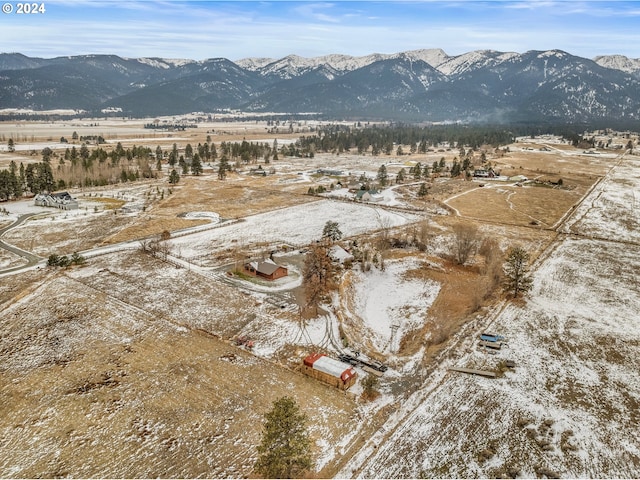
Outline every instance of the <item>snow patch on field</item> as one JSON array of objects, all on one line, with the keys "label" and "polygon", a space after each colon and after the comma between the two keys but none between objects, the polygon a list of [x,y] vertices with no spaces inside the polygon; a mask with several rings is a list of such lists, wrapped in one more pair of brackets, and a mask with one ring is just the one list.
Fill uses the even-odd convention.
[{"label": "snow patch on field", "polygon": [[220,223],[220,215],[214,212],[189,212],[184,215],[184,219],[209,219],[213,223]]},{"label": "snow patch on field", "polygon": [[396,352],[399,347],[399,342],[404,334],[423,325],[426,318],[426,313],[439,293],[440,285],[436,282],[429,280],[413,280],[405,278],[405,273],[410,269],[419,267],[415,261],[388,262],[384,270],[373,269],[368,272],[359,272],[354,275],[355,295],[355,312],[363,319],[364,325],[376,349],[383,353]]},{"label": "snow patch on field", "polygon": [[303,246],[321,238],[323,228],[327,221],[337,221],[340,229],[345,237],[361,234],[382,225],[397,226],[406,224],[417,220],[419,216],[408,214],[402,214],[368,206],[325,200],[305,204],[247,217],[241,222],[171,240],[174,247],[181,252],[182,258],[193,258],[210,252],[213,245],[217,248],[225,246],[242,245],[249,242],[280,243]]}]

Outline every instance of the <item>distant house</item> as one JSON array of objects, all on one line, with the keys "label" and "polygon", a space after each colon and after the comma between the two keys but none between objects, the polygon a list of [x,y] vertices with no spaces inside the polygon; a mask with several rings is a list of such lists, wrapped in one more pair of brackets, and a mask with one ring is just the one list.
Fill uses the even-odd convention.
[{"label": "distant house", "polygon": [[338,245],[333,245],[329,250],[328,254],[332,260],[338,262],[342,264],[346,261],[353,261],[355,257],[342,247]]},{"label": "distant house", "polygon": [[65,210],[71,210],[78,209],[79,207],[78,201],[67,192],[60,192],[58,193],[40,194],[36,195],[34,201],[36,206],[40,206],[53,207]]},{"label": "distant house", "polygon": [[250,275],[267,279],[268,280],[275,280],[284,277],[288,275],[288,268],[278,265],[270,259],[262,261],[253,261],[244,265],[244,271]]},{"label": "distant house", "polygon": [[492,169],[487,170],[483,169],[478,169],[474,170],[473,176],[477,178],[494,178],[498,176],[498,174]]},{"label": "distant house", "polygon": [[522,175],[517,175],[508,178],[508,181],[517,182],[524,182],[528,181],[528,178],[526,176]]},{"label": "distant house", "polygon": [[358,181],[352,180],[347,185],[348,190],[352,192],[356,192],[360,190],[363,184],[361,184],[363,183]]},{"label": "distant house", "polygon": [[317,173],[324,175],[335,176],[341,176],[345,175],[344,171],[342,170],[338,170],[321,168],[317,169]]},{"label": "distant house", "polygon": [[252,168],[249,173],[252,175],[263,176],[267,176],[267,171],[262,168],[262,166],[258,166],[257,168]]},{"label": "distant house", "polygon": [[374,202],[381,201],[382,197],[379,195],[377,190],[358,190],[356,193],[356,200],[367,202]]}]

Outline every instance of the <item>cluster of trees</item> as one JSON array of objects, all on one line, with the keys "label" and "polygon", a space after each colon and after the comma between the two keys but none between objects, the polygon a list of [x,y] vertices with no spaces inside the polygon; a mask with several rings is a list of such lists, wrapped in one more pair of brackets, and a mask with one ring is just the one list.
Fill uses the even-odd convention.
[{"label": "cluster of trees", "polygon": [[[532,136],[547,134],[557,135],[576,146],[595,146],[593,139],[583,138],[584,125],[512,125],[506,126],[454,125],[434,125],[425,127],[397,124],[386,126],[359,126],[331,125],[319,128],[314,135],[301,137],[295,145],[303,155],[309,152],[325,152],[340,153],[356,149],[360,155],[369,152],[375,156],[383,154],[390,155],[394,152],[398,155],[418,153],[425,153],[444,144],[457,147],[464,146],[476,150],[483,145],[490,145],[497,148],[514,142],[517,136]],[[404,151],[403,146],[409,146],[409,152]]]},{"label": "cluster of trees", "polygon": [[266,142],[260,143],[248,142],[244,140],[241,142],[222,142],[220,145],[220,152],[229,159],[234,162],[239,161],[243,163],[256,163],[259,159],[263,159],[265,163],[270,163],[271,159],[277,160],[277,148],[278,150],[277,140],[274,140],[273,147]]},{"label": "cluster of trees", "polygon": [[492,145],[496,147],[512,143],[515,139],[514,133],[504,128],[457,126],[459,125],[421,127],[400,125],[384,127],[369,127],[361,128],[339,125],[332,125],[318,129],[315,135],[301,137],[296,144],[302,151],[329,152],[339,153],[356,149],[361,154],[368,152],[375,156],[383,154],[391,155],[396,147],[396,154],[404,154],[403,145],[409,146],[409,153],[425,153],[430,149],[435,148],[444,143],[451,145],[465,145],[475,149],[485,144]]},{"label": "cluster of trees", "polygon": [[497,242],[491,239],[482,239],[477,226],[466,223],[460,223],[453,226],[454,238],[452,250],[454,259],[460,265],[464,265],[474,254],[479,253],[485,257],[485,263],[483,271],[489,279],[489,291],[491,291],[501,283],[506,291],[511,293],[515,299],[521,294],[529,291],[532,285],[532,278],[529,272],[529,253],[521,246],[511,247],[507,253],[506,262],[503,262],[503,257]]},{"label": "cluster of trees", "polygon": [[27,191],[36,194],[46,191],[52,191],[56,186],[51,166],[48,162],[41,162],[32,164],[28,164],[26,168],[21,162],[19,169],[14,161],[10,161],[9,169],[0,171],[0,200],[7,200],[19,198]]},{"label": "cluster of trees", "polygon": [[[48,147],[41,151],[42,161],[25,166],[21,163],[19,168],[13,160],[8,169],[0,171],[0,200],[7,200],[21,197],[26,191],[36,194],[48,191],[73,187],[106,185],[137,180],[141,178],[156,178],[149,164],[151,149],[141,146],[135,146],[125,149],[120,142],[111,152],[99,147],[90,150],[84,142],[79,148],[74,145],[65,149],[64,154],[58,154]],[[56,159],[58,164],[53,166]]]},{"label": "cluster of trees", "polygon": [[18,170],[15,162],[11,161],[9,170],[0,170],[0,202],[14,198],[18,198],[23,194],[26,182],[24,165],[20,164],[20,172],[18,175]]},{"label": "cluster of trees", "polygon": [[215,145],[207,143],[197,145],[197,151],[194,150],[191,144],[186,144],[183,155],[179,154],[178,146],[174,142],[171,151],[163,152],[160,146],[157,146],[155,154],[156,160],[156,166],[157,170],[161,170],[161,163],[164,158],[172,169],[177,165],[182,168],[182,173],[186,175],[190,170],[193,175],[200,175],[203,171],[202,161],[209,161],[217,159],[217,153]]},{"label": "cluster of trees", "polygon": [[323,229],[321,241],[316,242],[311,245],[305,259],[302,274],[302,282],[306,298],[306,306],[316,308],[321,301],[335,285],[335,277],[337,270],[329,254],[329,250],[332,244],[342,238],[342,233],[337,222],[331,221],[327,221]]},{"label": "cluster of trees", "polygon": [[51,254],[48,258],[47,265],[53,267],[61,267],[66,268],[72,265],[82,265],[86,263],[86,259],[81,255],[75,252],[69,257],[65,255],[60,256],[56,254]]},{"label": "cluster of trees", "polygon": [[143,146],[134,146],[125,149],[119,141],[114,150],[108,151],[99,146],[91,151],[85,142],[78,149],[75,145],[66,149],[63,155],[59,156],[46,147],[42,152],[43,162],[51,162],[58,157],[58,163],[54,171],[56,178],[55,187],[59,189],[81,186],[88,186],[105,185],[138,180],[142,178],[156,178],[150,165],[151,149]]}]

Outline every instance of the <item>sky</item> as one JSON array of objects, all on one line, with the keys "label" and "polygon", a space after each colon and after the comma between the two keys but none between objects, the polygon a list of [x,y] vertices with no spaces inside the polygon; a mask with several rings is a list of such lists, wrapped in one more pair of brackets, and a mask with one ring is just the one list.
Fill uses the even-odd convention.
[{"label": "sky", "polygon": [[451,56],[482,49],[521,53],[531,50],[559,49],[586,58],[602,55],[620,54],[632,58],[640,58],[640,1],[542,1],[441,1],[437,0],[337,1],[273,1],[83,0],[47,0],[35,3],[45,11],[34,13],[18,13],[19,2],[0,0],[4,14],[0,12],[0,54],[17,52],[33,57],[50,58],[60,56],[91,54],[113,54],[123,57],[155,57],[199,60],[221,57],[234,60],[250,57],[280,58],[292,54],[307,57],[335,54],[361,56],[373,53],[395,53],[410,50],[440,48]]}]

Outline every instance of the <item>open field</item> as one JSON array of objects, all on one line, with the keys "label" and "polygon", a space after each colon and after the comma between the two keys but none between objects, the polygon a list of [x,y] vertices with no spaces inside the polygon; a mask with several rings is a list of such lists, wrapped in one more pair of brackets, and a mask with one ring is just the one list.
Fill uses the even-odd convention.
[{"label": "open field", "polygon": [[[479,349],[473,330],[464,330],[459,336],[460,346],[446,355],[440,368],[403,406],[404,412],[392,417],[381,431],[338,476],[387,477],[557,477],[636,477],[640,469],[640,446],[633,432],[638,419],[640,387],[636,373],[640,356],[640,327],[637,314],[640,309],[640,291],[635,273],[639,267],[638,230],[627,231],[624,224],[639,213],[613,201],[599,203],[597,209],[591,210],[595,201],[603,197],[613,199],[625,196],[619,180],[640,167],[638,159],[627,159],[606,179],[567,223],[577,234],[597,234],[604,240],[567,237],[538,262],[533,290],[524,304],[506,304],[488,328],[506,336],[509,345],[494,356]],[[514,361],[517,367],[495,380],[446,371],[448,367],[461,366],[495,371],[500,363],[507,359]],[[597,229],[599,219],[606,215],[607,231]],[[405,463],[393,461],[410,453],[413,460]],[[637,189],[640,185],[637,179],[623,186]],[[619,231],[628,232],[622,243],[616,236]]]},{"label": "open field", "polygon": [[[68,476],[81,477],[233,477],[249,475],[255,458],[254,447],[259,440],[262,417],[272,401],[285,394],[293,395],[311,419],[313,438],[323,445],[316,453],[331,458],[343,442],[353,434],[349,420],[355,417],[355,403],[320,383],[245,352],[205,331],[216,331],[224,337],[238,331],[250,316],[269,314],[233,294],[231,287],[211,286],[187,272],[135,253],[128,256],[93,260],[91,267],[44,275],[31,290],[3,303],[1,348],[3,360],[0,380],[3,409],[0,424],[1,451],[0,470],[2,477]],[[200,292],[195,300],[189,293],[195,288]],[[155,277],[144,275],[152,269]],[[233,315],[242,309],[244,316]]]},{"label": "open field", "polygon": [[[40,265],[16,274],[0,274],[0,432],[0,477],[251,477],[264,412],[282,395],[293,395],[309,419],[317,477],[637,477],[640,470],[640,445],[633,434],[639,405],[640,291],[634,274],[639,267],[639,156],[594,155],[547,138],[510,145],[510,153],[486,156],[506,174],[554,182],[563,178],[561,187],[503,180],[481,182],[441,177],[427,180],[429,191],[425,198],[416,195],[422,181],[388,185],[371,204],[355,202],[346,188],[332,191],[330,186],[364,175],[372,181],[382,163],[393,174],[418,162],[430,163],[444,156],[449,163],[458,152],[447,148],[424,155],[382,156],[319,153],[313,158],[282,157],[268,164],[276,173],[261,178],[248,172],[256,164],[242,164],[224,180],[217,179],[215,165],[206,165],[202,176],[183,175],[177,185],[168,185],[166,167],[157,179],[72,191],[81,208],[69,212],[33,206],[33,200],[3,203],[9,214],[0,218],[2,227],[25,214],[35,215],[2,235],[2,241],[42,257],[83,252],[88,264],[61,270]],[[487,253],[475,253],[465,266],[453,261],[454,225],[476,224],[479,239],[490,239],[498,257],[514,245],[524,245],[534,261],[534,289],[524,300],[510,301],[485,270]],[[328,220],[339,222],[343,246],[369,251],[369,261],[340,268],[335,290],[316,310],[306,307],[301,282],[306,246],[319,239]],[[300,374],[298,365],[306,353],[319,350],[333,354],[354,349],[388,364],[374,401],[363,401],[360,381],[345,394]],[[266,133],[262,122],[217,122],[174,133],[163,145],[203,142],[209,129],[215,142],[254,138],[267,142],[291,140],[296,134]],[[144,122],[113,121],[96,127],[58,124],[20,127],[35,143],[78,130],[82,136],[108,126],[115,140],[155,147],[159,139],[140,127]],[[289,275],[274,282],[229,275],[241,262],[270,256],[289,269]],[[493,355],[477,348],[477,335],[486,328],[506,336],[509,345]],[[166,229],[165,252],[152,256],[141,251],[142,239],[157,238]],[[454,366],[498,371],[496,380],[447,371]],[[0,270],[26,263],[19,255],[1,249]],[[256,341],[252,353],[236,346],[234,340],[244,334]],[[323,195],[306,195],[309,187],[331,190]],[[317,173],[318,168],[344,171],[339,176]],[[516,362],[515,370],[501,368],[506,359]],[[0,124],[0,134],[17,127]]]}]

